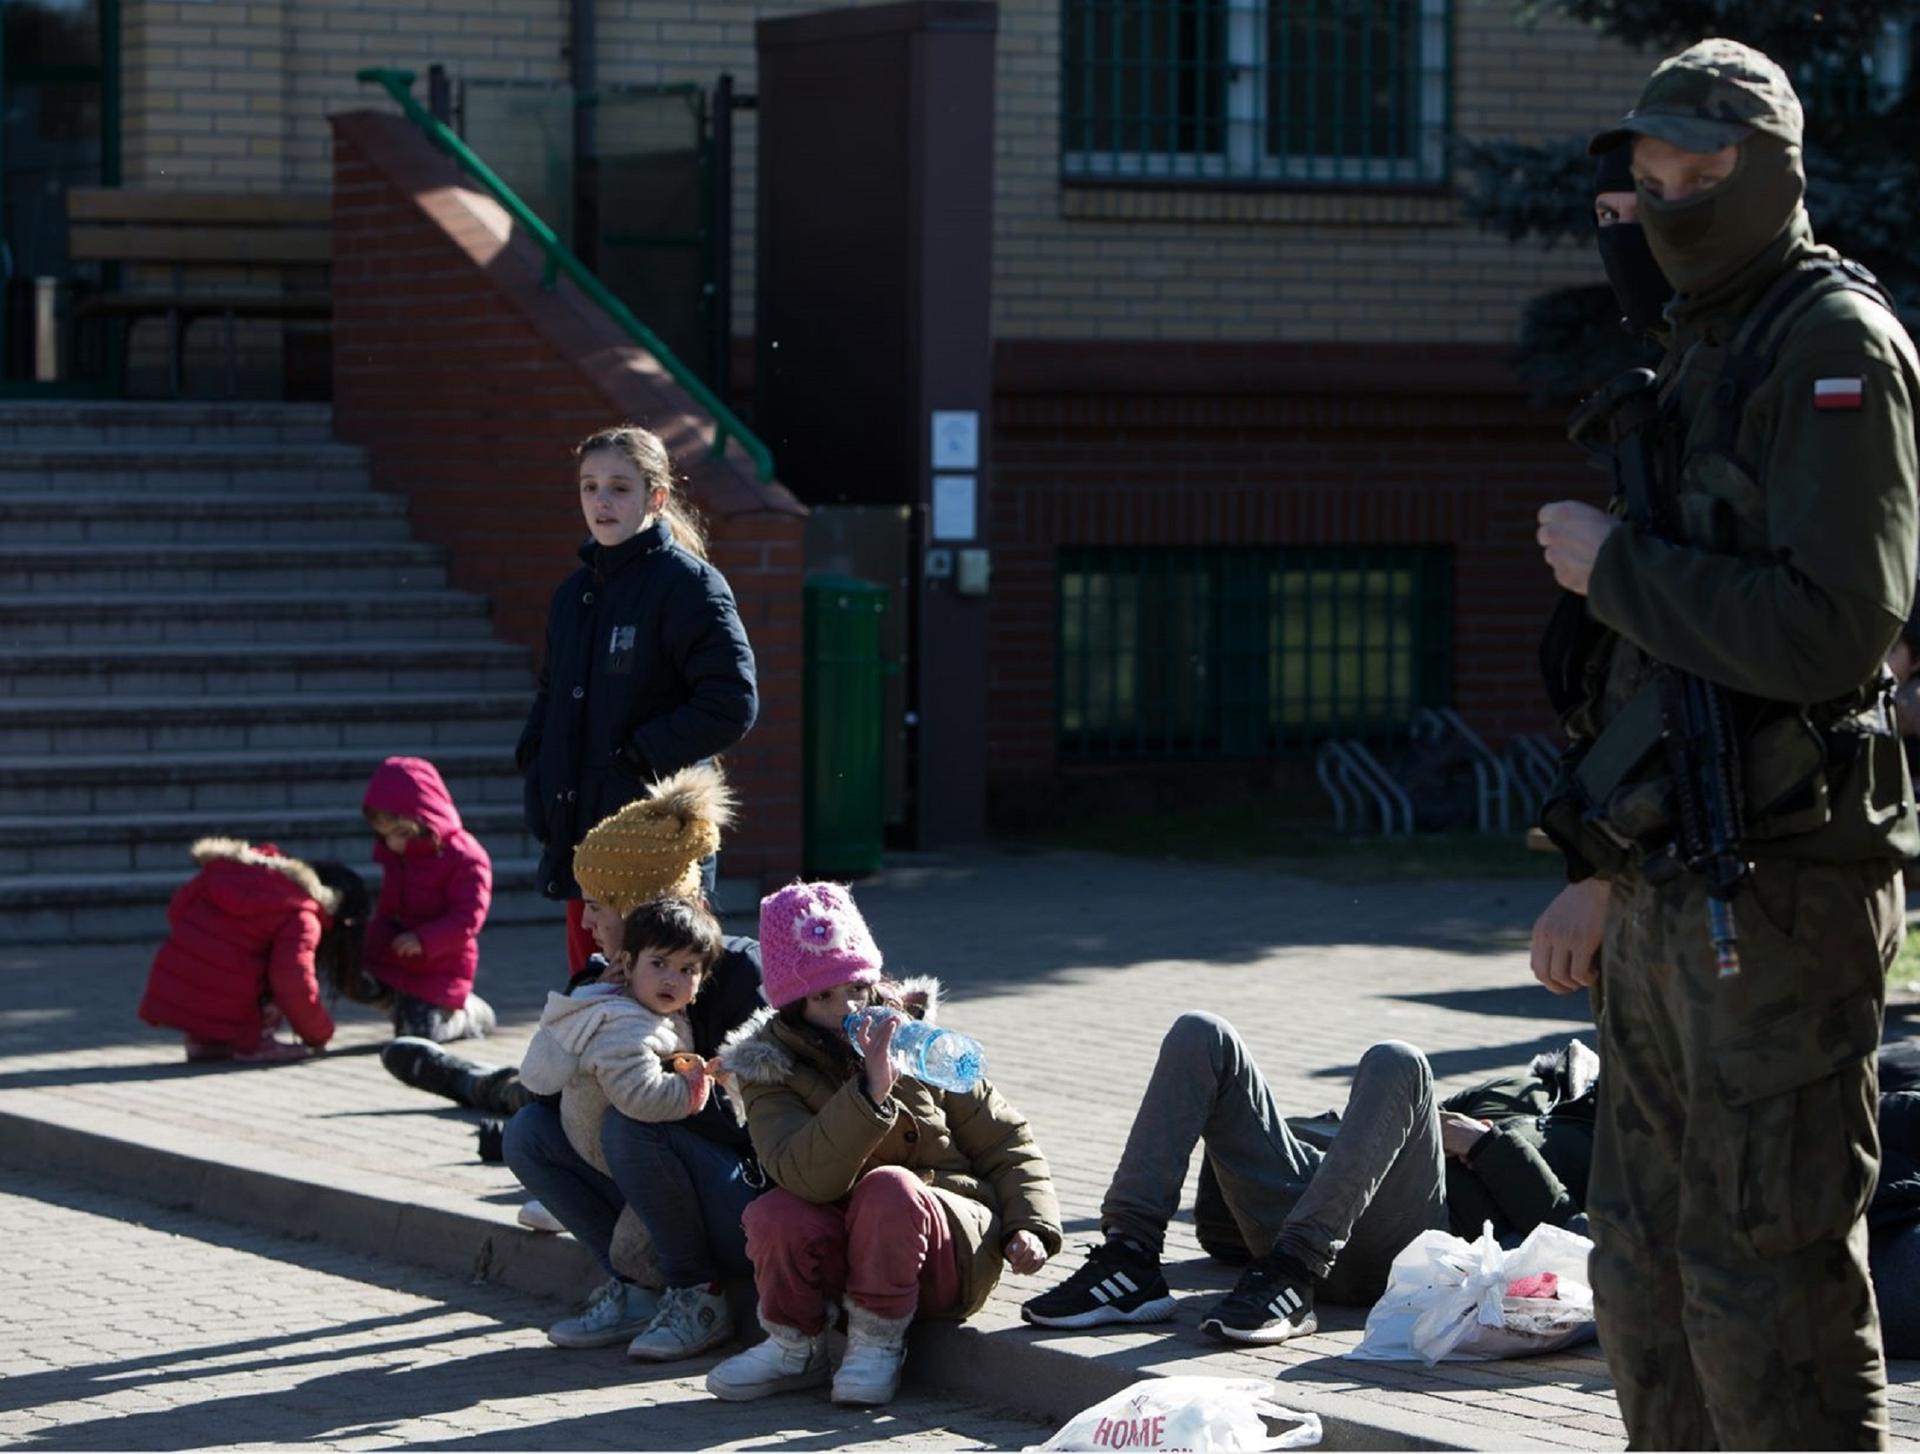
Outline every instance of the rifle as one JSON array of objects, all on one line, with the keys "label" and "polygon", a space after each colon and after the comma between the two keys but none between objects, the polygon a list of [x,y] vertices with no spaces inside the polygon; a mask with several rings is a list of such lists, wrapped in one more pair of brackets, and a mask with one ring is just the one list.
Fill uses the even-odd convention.
[{"label": "rifle", "polygon": [[[1661,720],[1661,738],[1672,786],[1675,828],[1674,841],[1646,869],[1649,880],[1657,884],[1683,871],[1702,875],[1708,894],[1709,927],[1720,978],[1736,977],[1741,969],[1731,902],[1751,870],[1740,849],[1744,830],[1740,752],[1723,687],[1656,660],[1653,667]],[[1674,539],[1655,493],[1654,428],[1661,412],[1654,372],[1640,367],[1617,376],[1578,409],[1569,421],[1569,438],[1608,465],[1632,526],[1664,539]]]}]

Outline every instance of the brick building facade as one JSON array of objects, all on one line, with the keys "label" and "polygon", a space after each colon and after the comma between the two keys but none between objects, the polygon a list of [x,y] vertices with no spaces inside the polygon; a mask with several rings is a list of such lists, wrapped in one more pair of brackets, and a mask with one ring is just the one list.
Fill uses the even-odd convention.
[{"label": "brick building facade", "polygon": [[[727,756],[727,772],[750,811],[727,847],[729,873],[774,880],[795,871],[800,854],[801,696],[799,593],[804,512],[782,486],[761,482],[737,444],[719,458],[706,446],[705,422],[659,367],[637,351],[604,314],[577,294],[541,287],[542,256],[406,121],[360,111],[335,117],[335,429],[340,438],[367,447],[375,476],[406,495],[415,528],[449,550],[452,583],[490,596],[496,630],[538,648],[544,638],[550,599],[582,536],[578,508],[565,477],[573,443],[614,419],[644,421],[662,435],[708,527],[710,558],[729,580],[755,652],[762,711],[756,729]],[[447,369],[445,359],[484,357],[473,369]]]},{"label": "brick building facade", "polygon": [[[1367,13],[1444,56],[1397,93],[1427,129],[1403,166],[1332,177],[1274,169],[1211,178],[1192,129],[1163,156],[1081,159],[1069,135],[1069,108],[1088,104],[1069,44],[1091,48],[1094,0],[1004,0],[999,9],[993,287],[997,488],[988,515],[995,562],[990,732],[996,798],[1033,803],[1065,777],[1144,759],[1257,759],[1326,731],[1369,728],[1418,703],[1454,705],[1491,736],[1541,725],[1531,650],[1549,590],[1530,540],[1536,505],[1589,482],[1551,415],[1530,408],[1503,361],[1522,305],[1541,290],[1599,277],[1590,254],[1507,244],[1462,220],[1447,138],[1574,139],[1632,95],[1648,61],[1558,17],[1522,22],[1508,0],[1376,0]],[[562,84],[568,76],[569,0],[123,0],[124,178],[129,185],[325,189],[336,164],[327,116],[373,100],[352,78],[360,66],[447,67],[459,80]],[[602,83],[711,83],[723,71],[753,91],[757,20],[819,8],[818,0],[601,0],[594,13]],[[1283,44],[1290,0],[1127,0],[1108,9],[1218,25],[1216,41],[1246,46],[1235,16],[1259,16],[1266,45]],[[753,331],[754,125],[738,118],[732,324],[737,339]],[[1285,605],[1299,591],[1352,592],[1346,624],[1320,629],[1317,604]],[[1189,598],[1184,638],[1151,625],[1174,577]],[[1180,722],[1142,704],[1191,664]],[[1234,106],[1280,106],[1278,90],[1220,103],[1218,126],[1245,126]],[[1151,62],[1151,43],[1135,36],[1126,64]]]}]

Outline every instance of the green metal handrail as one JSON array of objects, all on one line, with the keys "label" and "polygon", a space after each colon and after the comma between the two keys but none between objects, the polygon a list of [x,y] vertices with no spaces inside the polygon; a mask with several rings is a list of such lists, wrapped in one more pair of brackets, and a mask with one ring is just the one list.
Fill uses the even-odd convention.
[{"label": "green metal handrail", "polygon": [[684,362],[589,270],[539,217],[453,131],[421,105],[411,92],[417,74],[402,69],[370,68],[355,73],[358,81],[383,87],[414,125],[479,183],[539,245],[547,259],[541,285],[551,288],[563,273],[637,343],[653,355],[685,391],[710,414],[714,422],[713,454],[723,455],[728,438],[736,439],[753,461],[762,482],[774,478],[774,461],[770,450]]}]

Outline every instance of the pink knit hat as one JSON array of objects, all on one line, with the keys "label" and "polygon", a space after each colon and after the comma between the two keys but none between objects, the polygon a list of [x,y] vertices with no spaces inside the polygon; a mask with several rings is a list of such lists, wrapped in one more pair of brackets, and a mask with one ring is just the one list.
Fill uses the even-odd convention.
[{"label": "pink knit hat", "polygon": [[795,882],[761,901],[760,934],[763,985],[768,1002],[778,1009],[799,1001],[813,993],[847,983],[871,984],[880,978],[883,958],[848,890],[836,884]]}]

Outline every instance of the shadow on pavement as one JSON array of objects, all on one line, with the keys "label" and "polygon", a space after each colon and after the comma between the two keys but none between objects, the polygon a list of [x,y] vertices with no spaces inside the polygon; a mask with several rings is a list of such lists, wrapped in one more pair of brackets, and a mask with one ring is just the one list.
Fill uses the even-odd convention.
[{"label": "shadow on pavement", "polygon": [[[1504,1044],[1426,1052],[1435,1079],[1442,1082],[1470,1074],[1490,1075],[1523,1072],[1534,1055],[1562,1049],[1570,1038],[1579,1038],[1561,1030],[1528,1040]],[[1350,1081],[1358,1068],[1357,1063],[1313,1071],[1313,1079]],[[1593,1046],[1593,1037],[1590,1032],[1585,1038]]]},{"label": "shadow on pavement", "polygon": [[[365,1437],[411,1421],[469,1409],[489,1396],[532,1397],[607,1387],[631,1379],[623,1348],[562,1356],[543,1342],[520,1348],[490,1351],[407,1366],[330,1371],[287,1385],[289,1370],[303,1364],[381,1354],[396,1345],[381,1343],[293,1354],[266,1364],[283,1370],[273,1391],[212,1398],[166,1408],[70,1422],[53,1429],[30,1432],[19,1447],[54,1449],[99,1448],[173,1450],[203,1446],[209,1427],[227,1430],[233,1442],[299,1444],[327,1437]],[[446,1332],[412,1341],[422,1347],[458,1341],[459,1332]],[[528,1428],[516,1424],[517,1447],[529,1447]],[[204,1379],[221,1371],[198,1369],[178,1376]],[[85,1377],[92,1371],[81,1367],[58,1377]],[[429,1314],[443,1317],[447,1309],[435,1308]]]},{"label": "shadow on pavement", "polygon": [[[689,1410],[668,1429],[649,1428],[648,1409],[642,1406],[440,1440],[414,1446],[440,1450],[479,1450],[565,1449],[607,1447],[624,1450],[668,1450],[687,1447],[686,1422],[696,1416]],[[823,1390],[772,1396],[751,1405],[766,1420],[765,1436],[728,1441],[728,1447],[791,1450],[847,1449],[901,1434],[900,1417],[885,1410],[842,1408],[828,1403]],[[961,1410],[942,1408],[938,1414],[947,1433],[995,1446],[991,1437],[969,1432],[969,1417]],[[911,1412],[913,1392],[902,1393],[898,1404]],[[793,1433],[795,1424],[817,1426],[816,1433]],[[1029,1430],[1035,1438],[1048,1431],[1034,1423]]]},{"label": "shadow on pavement", "polygon": [[464,1121],[477,1126],[483,1113],[437,1098],[403,1107],[318,1111],[310,1113],[316,1119],[355,1119],[416,1116],[425,1115],[436,1119]]},{"label": "shadow on pavement", "polygon": [[[630,1451],[696,1448],[701,1427],[726,1407],[701,1395],[653,1403],[622,1348],[562,1354],[543,1344],[436,1359],[408,1366],[330,1371],[284,1386],[291,1367],[457,1341],[463,1334],[455,1331],[406,1341],[335,1349],[180,1376],[201,1377],[254,1367],[282,1369],[280,1385],[271,1392],[247,1393],[75,1422],[27,1434],[17,1448],[178,1450],[202,1446],[209,1428],[220,1428],[234,1442],[286,1445],[376,1438],[409,1424],[408,1447],[429,1449],[502,1449],[611,1447]],[[867,1430],[879,1437],[903,1431],[888,1412],[837,1408],[821,1392],[809,1391],[757,1401],[754,1420],[768,1431],[764,1443],[787,1449],[845,1448]],[[505,1414],[502,1427],[475,1434],[422,1435],[417,1421],[467,1412],[490,1398],[550,1399],[588,1390],[600,1392],[625,1386],[635,1395],[632,1404],[570,1418],[528,1420]],[[717,1357],[660,1371],[674,1381],[701,1376]],[[964,1411],[944,1408],[938,1411],[952,1433],[966,1435]],[[46,1376],[50,1380],[105,1376],[85,1368]],[[793,1433],[796,1424],[818,1432]]]},{"label": "shadow on pavement", "polygon": [[0,1072],[0,1091],[41,1087],[168,1081],[243,1074],[298,1074],[303,1067],[320,1063],[316,1061],[258,1064],[219,1062],[188,1064],[184,1060],[115,1065],[78,1065]]},{"label": "shadow on pavement", "polygon": [[372,1342],[348,1347],[221,1363],[216,1367],[180,1367],[257,1351],[282,1350],[307,1342],[347,1338],[448,1317],[448,1307],[434,1305],[403,1314],[323,1325],[309,1332],[277,1334],[225,1343],[180,1347],[152,1355],[63,1368],[43,1373],[16,1374],[0,1381],[0,1411],[12,1411],[97,1396],[117,1388],[144,1387],[271,1369],[290,1363],[318,1362],[382,1351],[428,1346],[448,1338],[446,1331],[410,1338]]},{"label": "shadow on pavement", "polygon": [[1571,1024],[1588,1025],[1593,1024],[1589,999],[1583,995],[1554,996],[1532,979],[1510,986],[1394,995],[1390,997],[1404,1002],[1446,1009],[1469,1015],[1537,1020],[1564,1020]]}]

